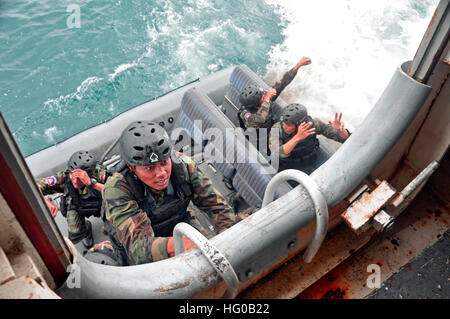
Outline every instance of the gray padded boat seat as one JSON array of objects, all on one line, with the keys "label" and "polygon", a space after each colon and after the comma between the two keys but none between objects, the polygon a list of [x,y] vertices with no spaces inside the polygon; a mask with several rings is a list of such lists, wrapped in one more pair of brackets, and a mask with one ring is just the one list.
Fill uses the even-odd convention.
[{"label": "gray padded boat seat", "polygon": [[[206,130],[211,129],[217,129],[221,132],[226,132],[226,129],[232,129],[236,128],[233,124],[206,95],[201,93],[194,87],[188,90],[183,96],[181,103],[181,111],[179,119],[179,124],[187,130],[195,142],[200,145],[208,144],[208,149],[213,148],[222,154],[226,149],[226,145],[225,141],[218,139],[208,139],[205,135]],[[222,163],[211,161],[214,165],[226,178],[231,179],[234,175],[236,170],[233,165],[224,161]]]},{"label": "gray padded boat seat", "polygon": [[[184,95],[181,104],[181,111],[179,119],[180,125],[187,129],[193,138],[195,142],[201,145],[205,145],[205,153],[218,155],[221,151],[221,162],[212,160],[211,161],[214,165],[224,176],[233,180],[233,186],[250,206],[261,206],[265,190],[270,180],[274,174],[274,170],[263,156],[245,137],[241,130],[236,130],[234,125],[206,95],[200,92],[195,87],[187,91]],[[208,130],[220,130],[222,138],[212,138],[213,134],[209,134]],[[290,190],[290,186],[286,183],[280,186],[280,194],[283,194]],[[207,140],[206,145],[202,140]],[[228,154],[234,154],[233,158]],[[269,171],[271,174],[264,174]]]}]

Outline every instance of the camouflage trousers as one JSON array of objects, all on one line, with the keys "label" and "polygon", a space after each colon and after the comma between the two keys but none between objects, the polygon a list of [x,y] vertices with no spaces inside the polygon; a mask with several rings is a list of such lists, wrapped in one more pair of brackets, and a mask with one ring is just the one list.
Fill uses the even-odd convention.
[{"label": "camouflage trousers", "polygon": [[68,209],[66,218],[68,227],[68,235],[70,240],[75,244],[79,242],[85,237],[86,233],[86,224],[85,217],[80,215],[76,210],[69,210]]}]

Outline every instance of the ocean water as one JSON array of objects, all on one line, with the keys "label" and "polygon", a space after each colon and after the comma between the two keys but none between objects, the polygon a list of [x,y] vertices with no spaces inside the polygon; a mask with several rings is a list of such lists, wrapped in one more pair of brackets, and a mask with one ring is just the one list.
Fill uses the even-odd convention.
[{"label": "ocean water", "polygon": [[298,102],[307,106],[311,115],[326,120],[331,119],[335,112],[344,112],[343,119],[350,130],[355,129],[374,105],[398,65],[413,57],[439,0],[399,0],[395,1],[341,0],[296,1],[290,0],[99,0],[93,1],[51,0],[0,0],[0,108],[22,152],[26,156],[113,117],[124,111],[195,79],[233,65],[244,63],[265,79],[268,84],[274,83],[303,56],[310,56],[312,64],[303,68],[282,95],[287,102]]}]

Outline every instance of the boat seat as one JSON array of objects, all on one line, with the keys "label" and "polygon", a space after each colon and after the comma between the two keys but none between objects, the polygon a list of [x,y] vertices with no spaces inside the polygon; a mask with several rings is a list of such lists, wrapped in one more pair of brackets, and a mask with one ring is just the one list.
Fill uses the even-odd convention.
[{"label": "boat seat", "polygon": [[[226,129],[235,129],[234,125],[205,94],[201,94],[195,87],[188,90],[183,96],[181,103],[181,110],[179,120],[179,124],[187,130],[190,134],[195,143],[206,146],[205,142],[209,144],[208,147],[213,148],[219,151],[225,151],[226,149],[225,141],[221,141],[218,139],[213,139],[209,140],[205,138],[204,134],[207,129],[218,129],[222,132],[226,132]],[[211,161],[218,170],[223,174],[225,178],[230,179],[234,176],[236,170],[232,164],[224,162],[217,162]],[[195,122],[197,119],[199,122]]]},{"label": "boat seat", "polygon": [[[222,152],[223,163],[211,161],[216,168],[227,178],[232,179],[232,185],[245,201],[252,206],[261,206],[265,190],[275,171],[270,164],[263,156],[245,137],[242,130],[236,130],[236,127],[224,113],[204,94],[195,88],[191,88],[184,95],[181,102],[180,125],[186,128],[197,143],[204,144],[203,140],[207,140],[205,147],[213,148],[216,154]],[[208,129],[218,129],[222,134],[222,138],[217,139],[215,138],[209,139],[208,134],[204,135]],[[280,188],[278,196],[287,192],[292,188],[285,182]],[[200,136],[203,141],[196,141]],[[234,154],[233,158],[226,153]]]}]

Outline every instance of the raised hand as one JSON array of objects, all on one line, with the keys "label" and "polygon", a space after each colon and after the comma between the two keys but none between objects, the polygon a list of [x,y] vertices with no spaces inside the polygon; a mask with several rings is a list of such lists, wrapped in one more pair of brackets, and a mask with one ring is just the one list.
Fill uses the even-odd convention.
[{"label": "raised hand", "polygon": [[309,128],[312,126],[312,122],[302,122],[298,127],[297,132],[295,135],[295,136],[298,140],[302,140],[311,135],[315,133],[315,128]]},{"label": "raised hand", "polygon": [[312,63],[311,59],[308,57],[303,56],[297,64],[295,65],[294,70],[297,71],[298,71],[299,68],[303,66],[308,65]]},{"label": "raised hand", "polygon": [[79,169],[74,169],[71,174],[74,178],[79,180],[82,183],[87,186],[88,186],[91,184],[91,180],[89,176],[86,171]]},{"label": "raised hand", "polygon": [[339,113],[338,115],[337,111],[335,114],[334,121],[329,121],[330,126],[336,130],[337,130],[339,134],[342,138],[346,139],[349,137],[349,133],[348,132],[345,128],[344,122],[342,120],[342,113]]},{"label": "raised hand", "polygon": [[269,100],[274,96],[278,93],[277,92],[275,88],[271,87],[272,88],[269,88],[263,97],[263,100]]}]

